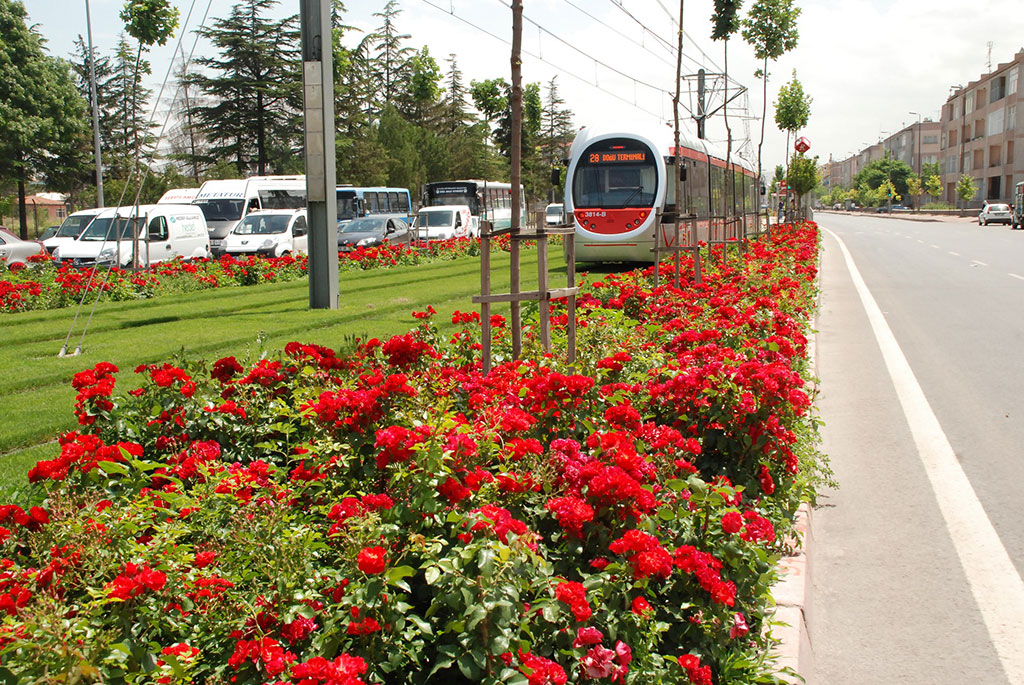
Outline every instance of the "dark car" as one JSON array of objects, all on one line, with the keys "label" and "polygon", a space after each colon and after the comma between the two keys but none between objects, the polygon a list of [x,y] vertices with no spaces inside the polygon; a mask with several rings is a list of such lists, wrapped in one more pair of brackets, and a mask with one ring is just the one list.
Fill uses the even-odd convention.
[{"label": "dark car", "polygon": [[382,216],[368,216],[352,220],[338,230],[338,250],[343,251],[351,251],[359,247],[369,247],[378,246],[386,241],[392,244],[407,244],[411,242],[412,235],[408,224],[401,219]]}]

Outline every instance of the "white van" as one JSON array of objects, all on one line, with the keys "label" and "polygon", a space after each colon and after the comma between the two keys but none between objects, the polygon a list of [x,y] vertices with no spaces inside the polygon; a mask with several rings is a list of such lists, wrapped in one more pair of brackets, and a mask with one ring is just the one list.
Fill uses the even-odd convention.
[{"label": "white van", "polygon": [[563,219],[564,207],[563,203],[553,203],[547,205],[545,209],[545,224],[548,226],[556,226],[565,223]]},{"label": "white van", "polygon": [[470,209],[467,205],[442,205],[422,208],[418,211],[414,226],[414,232],[419,239],[428,240],[443,240],[456,237],[471,237],[475,234]]},{"label": "white van", "polygon": [[75,241],[57,247],[52,255],[57,259],[82,266],[115,263],[123,267],[133,264],[133,243],[138,243],[140,265],[147,266],[179,257],[188,258],[208,258],[210,254],[207,228],[202,212],[193,205],[162,205],[155,204],[105,209],[91,222]]},{"label": "white van", "polygon": [[66,218],[53,236],[43,241],[48,253],[52,254],[58,246],[74,241],[98,214],[102,212],[104,208],[96,208],[78,211],[71,214]]},{"label": "white van", "polygon": [[308,231],[306,209],[300,210],[266,210],[249,213],[235,226],[225,239],[223,246],[225,253],[232,256],[253,255],[275,257],[296,253],[308,254]]},{"label": "white van", "polygon": [[188,204],[192,203],[198,193],[199,188],[179,188],[177,189],[169,189],[163,194],[157,202],[157,204]]},{"label": "white van", "polygon": [[250,212],[269,209],[300,209],[306,207],[306,183],[304,175],[290,176],[256,176],[244,179],[209,180],[202,185],[192,203],[203,211],[208,229],[212,253],[217,256],[224,253],[224,240],[240,219]]}]

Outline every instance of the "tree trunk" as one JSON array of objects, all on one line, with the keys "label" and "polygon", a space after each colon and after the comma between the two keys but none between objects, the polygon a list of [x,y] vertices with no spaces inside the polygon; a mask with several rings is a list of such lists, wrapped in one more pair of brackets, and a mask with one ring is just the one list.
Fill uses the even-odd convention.
[{"label": "tree trunk", "polygon": [[266,134],[265,127],[265,121],[263,99],[263,94],[257,85],[257,171],[257,175],[265,175],[266,163],[266,143],[265,138]]},{"label": "tree trunk", "polygon": [[[767,65],[768,59],[766,55],[764,59],[763,76],[763,100],[761,124],[761,130],[760,139],[758,147],[758,172],[757,183],[760,185],[763,171],[762,164],[762,150],[765,133],[765,127],[767,104],[767,78],[768,80]],[[760,187],[757,192],[760,193]]]}]

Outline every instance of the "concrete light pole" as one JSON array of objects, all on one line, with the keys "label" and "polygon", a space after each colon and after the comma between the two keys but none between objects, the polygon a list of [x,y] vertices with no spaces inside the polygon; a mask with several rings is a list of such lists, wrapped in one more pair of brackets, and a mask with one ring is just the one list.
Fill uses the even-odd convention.
[{"label": "concrete light pole", "polygon": [[88,38],[90,90],[92,102],[92,115],[93,121],[96,175],[97,193],[97,207],[104,207],[103,173],[98,112],[98,104],[91,25],[90,2],[86,0],[87,32]]}]

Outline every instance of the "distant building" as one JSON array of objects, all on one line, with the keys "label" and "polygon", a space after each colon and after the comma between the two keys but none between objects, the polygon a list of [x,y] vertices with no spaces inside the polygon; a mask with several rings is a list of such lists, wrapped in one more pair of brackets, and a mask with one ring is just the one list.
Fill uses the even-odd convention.
[{"label": "distant building", "polygon": [[940,146],[941,122],[926,118],[919,122],[914,122],[886,138],[882,141],[883,153],[887,153],[891,159],[898,160],[905,162],[915,174],[920,175],[924,164],[939,162]]},{"label": "distant building", "polygon": [[59,194],[45,193],[25,196],[27,214],[32,217],[36,226],[41,227],[60,224],[68,214],[68,208],[66,203]]},{"label": "distant building", "polygon": [[1009,62],[998,65],[994,70],[965,86],[955,86],[941,110],[940,154],[944,199],[952,204],[957,202],[955,187],[962,174],[970,174],[975,180],[979,193],[970,206],[980,206],[985,201],[1011,202],[1015,183],[1024,179],[1024,126],[1017,126],[1017,104],[1024,99],[1022,88],[1024,65],[1024,48]]}]

